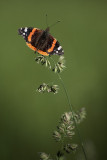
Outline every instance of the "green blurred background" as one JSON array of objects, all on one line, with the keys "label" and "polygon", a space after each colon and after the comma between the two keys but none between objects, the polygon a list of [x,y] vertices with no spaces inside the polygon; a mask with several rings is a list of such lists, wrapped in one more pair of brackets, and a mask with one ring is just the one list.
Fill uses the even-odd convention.
[{"label": "green blurred background", "polygon": [[22,37],[17,35],[17,30],[21,27],[30,26],[45,29],[46,25],[45,15],[48,14],[48,23],[51,24],[61,19],[61,23],[53,27],[50,31],[53,36],[59,40],[65,51],[66,64],[67,69],[61,74],[67,88],[73,105],[78,109],[82,107],[86,107],[87,113],[87,118],[79,127],[83,138],[89,145],[89,155],[92,155],[93,159],[106,159],[106,145],[107,127],[106,122],[107,110],[106,106],[107,84],[106,64],[107,52],[107,1],[103,0],[102,1],[70,0],[29,0],[13,0],[5,1],[1,0],[0,3],[0,115],[0,159],[5,160],[30,160],[39,159],[38,153],[43,151],[52,154],[56,153],[58,146],[52,138],[52,133],[56,128],[60,117],[62,113],[69,110],[63,89],[58,81],[55,83],[60,85],[59,93],[55,95],[51,94],[45,94],[43,95],[36,92],[37,87],[44,82],[48,83],[57,79],[57,75],[51,73],[48,69],[37,64],[34,60],[35,56],[34,52],[27,47]]}]

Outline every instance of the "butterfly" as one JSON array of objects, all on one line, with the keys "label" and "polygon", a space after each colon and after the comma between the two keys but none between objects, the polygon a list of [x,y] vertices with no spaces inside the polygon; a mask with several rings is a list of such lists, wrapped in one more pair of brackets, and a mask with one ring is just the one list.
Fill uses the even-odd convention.
[{"label": "butterfly", "polygon": [[38,52],[40,54],[44,56],[55,55],[53,54],[60,55],[64,54],[64,50],[63,50],[61,45],[60,44],[49,32],[49,27],[48,27],[44,30],[39,29],[37,28],[29,27],[26,27],[18,29],[18,34],[22,36],[25,40],[28,47],[36,52]]}]

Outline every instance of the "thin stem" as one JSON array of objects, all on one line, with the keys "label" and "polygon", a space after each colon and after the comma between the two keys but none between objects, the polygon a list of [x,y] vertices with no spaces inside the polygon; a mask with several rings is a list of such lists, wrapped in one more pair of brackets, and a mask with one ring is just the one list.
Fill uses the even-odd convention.
[{"label": "thin stem", "polygon": [[[79,138],[81,145],[82,150],[84,154],[85,160],[88,160],[85,150],[84,143],[83,145],[82,137],[81,137],[79,129],[77,125],[74,117],[73,106],[70,101],[70,99],[68,93],[68,92],[62,79],[59,73],[57,72],[56,72],[58,77],[61,82],[62,85],[65,92],[68,103],[69,106],[73,116],[73,118],[75,125]],[[51,57],[50,57],[54,63],[55,65],[55,62],[53,58]]]}]

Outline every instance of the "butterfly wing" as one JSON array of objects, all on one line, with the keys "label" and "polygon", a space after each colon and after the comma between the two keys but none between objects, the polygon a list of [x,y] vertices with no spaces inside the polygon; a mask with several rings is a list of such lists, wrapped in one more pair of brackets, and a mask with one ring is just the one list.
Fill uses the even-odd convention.
[{"label": "butterfly wing", "polygon": [[48,48],[47,52],[51,55],[57,54],[55,55],[60,55],[64,54],[64,50],[63,50],[61,45],[60,44],[55,38],[50,35],[49,36],[48,44]]}]

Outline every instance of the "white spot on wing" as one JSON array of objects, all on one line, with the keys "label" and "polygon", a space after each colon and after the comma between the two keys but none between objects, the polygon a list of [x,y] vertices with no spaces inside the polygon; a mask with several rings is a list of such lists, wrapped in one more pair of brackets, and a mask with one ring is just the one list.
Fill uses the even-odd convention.
[{"label": "white spot on wing", "polygon": [[28,29],[26,26],[24,30],[26,33]]},{"label": "white spot on wing", "polygon": [[63,47],[59,46],[58,49],[59,50]]}]

